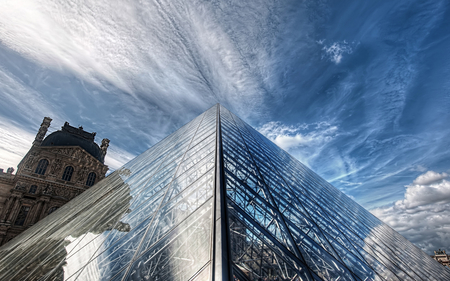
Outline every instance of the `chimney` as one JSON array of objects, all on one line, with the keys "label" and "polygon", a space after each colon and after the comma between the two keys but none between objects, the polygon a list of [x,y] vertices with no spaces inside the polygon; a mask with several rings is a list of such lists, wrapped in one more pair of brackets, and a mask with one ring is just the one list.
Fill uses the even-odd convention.
[{"label": "chimney", "polygon": [[33,145],[40,145],[42,142],[47,132],[49,127],[52,120],[52,119],[48,117],[44,117],[43,121],[37,134],[33,143]]},{"label": "chimney", "polygon": [[107,152],[107,147],[108,149],[110,140],[106,138],[104,139],[103,139],[100,147],[102,151],[102,152],[103,160]]}]

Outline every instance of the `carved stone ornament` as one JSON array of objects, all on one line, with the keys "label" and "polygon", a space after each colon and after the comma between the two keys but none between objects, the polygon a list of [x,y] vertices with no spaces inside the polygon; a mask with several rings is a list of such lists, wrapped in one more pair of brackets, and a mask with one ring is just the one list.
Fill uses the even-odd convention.
[{"label": "carved stone ornament", "polygon": [[55,150],[56,153],[65,155],[70,156],[72,156],[74,152],[74,150],[73,149],[65,148],[62,148]]},{"label": "carved stone ornament", "polygon": [[72,198],[73,194],[74,193],[70,190],[65,188],[58,187],[60,188],[55,188],[53,191],[53,195],[64,198],[65,199],[70,200]]},{"label": "carved stone ornament", "polygon": [[32,167],[34,164],[36,160],[36,156],[39,154],[36,152],[31,152],[26,161],[24,165],[26,169],[32,169]]},{"label": "carved stone ornament", "polygon": [[26,191],[26,184],[21,182],[18,182],[15,187],[16,190],[22,191]]},{"label": "carved stone ornament", "polygon": [[77,176],[77,182],[82,182],[82,184],[85,180],[88,173],[88,168],[85,166],[84,166],[80,169],[78,169]]},{"label": "carved stone ornament", "polygon": [[49,184],[47,184],[47,185],[44,189],[42,193],[45,195],[53,195],[53,187]]},{"label": "carved stone ornament", "polygon": [[53,174],[54,175],[58,173],[58,171],[60,171],[62,167],[62,160],[60,159],[55,159],[52,164],[52,165],[50,169],[50,174]]}]

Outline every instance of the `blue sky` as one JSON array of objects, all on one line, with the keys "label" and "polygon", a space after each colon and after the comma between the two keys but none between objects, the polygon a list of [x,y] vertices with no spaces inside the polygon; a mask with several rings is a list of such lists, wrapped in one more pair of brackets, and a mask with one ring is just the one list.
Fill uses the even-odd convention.
[{"label": "blue sky", "polygon": [[51,131],[57,130],[66,121],[75,126],[82,125],[87,131],[97,131],[97,142],[106,137],[112,140],[106,163],[115,170],[217,102],[221,103],[363,206],[369,209],[412,241],[430,253],[433,248],[449,248],[450,221],[444,215],[450,208],[450,126],[450,51],[450,3],[444,0],[420,1],[191,1],[103,1],[15,1],[7,0],[0,3],[0,167],[16,166],[29,147],[44,115],[53,118]]}]

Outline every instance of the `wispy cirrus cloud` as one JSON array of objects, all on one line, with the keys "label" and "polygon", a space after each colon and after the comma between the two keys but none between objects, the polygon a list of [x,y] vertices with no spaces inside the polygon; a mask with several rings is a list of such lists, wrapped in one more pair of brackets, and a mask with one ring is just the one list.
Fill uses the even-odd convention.
[{"label": "wispy cirrus cloud", "polygon": [[109,145],[107,154],[105,158],[105,163],[109,168],[109,172],[113,171],[119,168],[137,156],[115,145]]},{"label": "wispy cirrus cloud", "polygon": [[450,224],[448,218],[448,213],[450,210],[450,179],[448,174],[444,172],[440,173],[432,171],[428,171],[416,178],[411,184],[407,186],[403,199],[396,202],[392,205],[371,210],[372,213],[425,251],[431,254],[439,248],[446,249],[450,248]]},{"label": "wispy cirrus cloud", "polygon": [[[43,116],[51,116],[57,123],[67,121],[93,127],[123,150],[128,150],[138,154],[216,102],[221,102],[243,118],[263,115],[268,105],[267,100],[283,95],[273,69],[286,65],[278,57],[278,49],[295,53],[307,48],[306,44],[287,48],[278,42],[277,29],[286,30],[281,18],[290,18],[281,15],[288,13],[305,14],[303,9],[286,10],[285,6],[275,1],[250,2],[237,6],[233,3],[222,3],[219,7],[208,2],[172,1],[92,1],[86,0],[70,3],[63,1],[36,1],[26,0],[20,2],[7,0],[0,3],[0,88],[10,88],[4,98],[21,108],[22,115],[28,115],[22,123],[30,132]],[[8,119],[25,118],[9,107],[0,109],[0,116],[8,114]],[[297,28],[298,34],[288,39],[303,42],[304,33]],[[43,109],[30,115],[33,106]]]},{"label": "wispy cirrus cloud", "polygon": [[16,171],[17,165],[22,159],[30,148],[35,136],[29,132],[18,127],[10,123],[3,119],[0,119],[0,147],[1,155],[0,168],[5,169],[12,166]]},{"label": "wispy cirrus cloud", "polygon": [[[233,106],[241,116],[247,115],[247,108],[262,108],[269,89],[277,89],[271,73],[265,70],[268,62],[273,61],[271,49],[273,37],[265,31],[277,29],[277,22],[272,20],[280,8],[273,0],[257,4],[253,3],[237,8],[233,5],[224,5],[219,9],[213,5],[186,2],[182,0],[174,2],[161,1],[133,2],[123,0],[115,1],[80,1],[75,5],[62,1],[47,1],[39,2],[24,0],[20,4],[14,1],[0,2],[0,39],[2,44],[44,67],[76,77],[106,92],[116,93],[110,89],[118,89],[130,95],[139,102],[145,101],[169,113],[175,107],[206,108],[218,100]],[[264,44],[253,44],[252,37],[256,37]],[[251,20],[260,24],[247,24]],[[239,23],[240,28],[233,28]]]}]

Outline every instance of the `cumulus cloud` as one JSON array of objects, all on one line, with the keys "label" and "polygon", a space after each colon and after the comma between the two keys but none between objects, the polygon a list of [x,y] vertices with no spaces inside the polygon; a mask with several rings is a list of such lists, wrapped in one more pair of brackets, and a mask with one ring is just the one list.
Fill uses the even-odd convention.
[{"label": "cumulus cloud", "polygon": [[424,174],[421,175],[413,181],[413,185],[429,185],[429,184],[437,182],[448,177],[448,174],[444,172],[442,173],[438,173],[433,171],[429,171]]},{"label": "cumulus cloud", "polygon": [[450,249],[450,220],[448,214],[450,210],[450,186],[449,175],[446,173],[439,173],[432,171],[428,171],[415,179],[412,184],[408,185],[403,199],[396,202],[393,205],[374,209],[371,212],[379,218],[399,232],[409,240],[430,254],[435,250],[439,248],[446,249]]},{"label": "cumulus cloud", "polygon": [[325,46],[321,49],[325,52],[324,56],[336,64],[340,63],[342,59],[344,54],[351,54],[353,51],[352,45],[355,45],[355,43],[350,44],[346,41],[345,40],[341,42],[335,42],[330,45],[328,45],[324,44],[326,40],[318,40],[317,43]]}]

